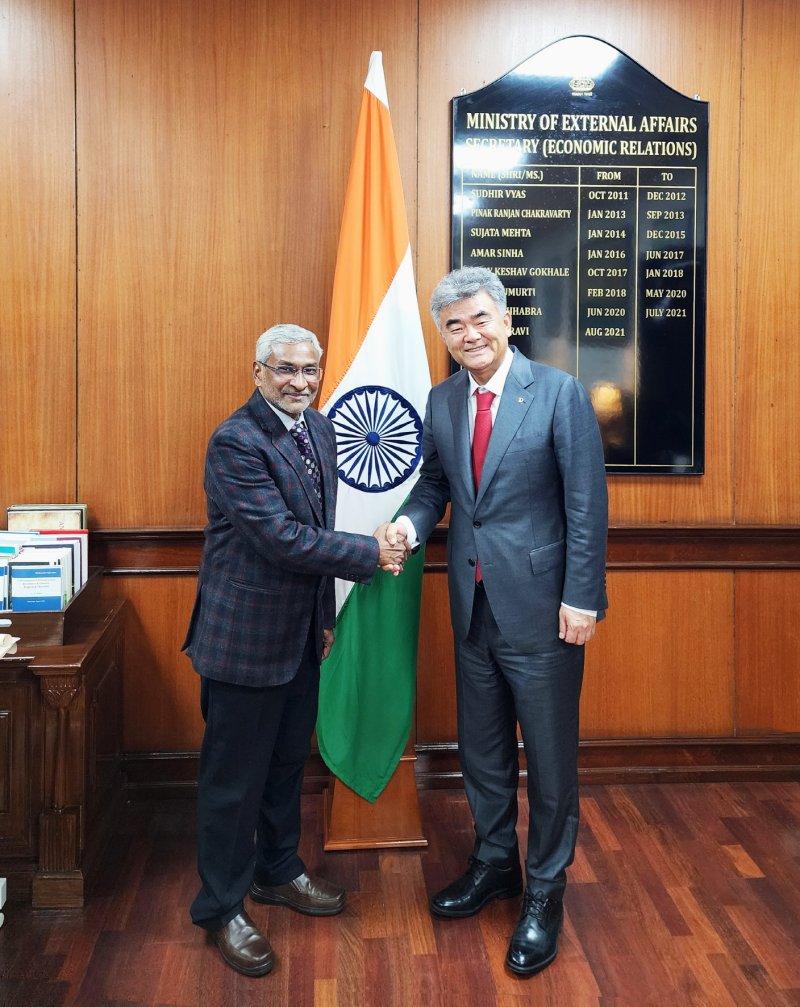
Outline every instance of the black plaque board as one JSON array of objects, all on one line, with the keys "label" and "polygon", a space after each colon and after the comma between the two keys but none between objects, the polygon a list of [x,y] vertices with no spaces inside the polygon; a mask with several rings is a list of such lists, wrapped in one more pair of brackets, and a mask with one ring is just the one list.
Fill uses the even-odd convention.
[{"label": "black plaque board", "polygon": [[588,389],[602,430],[607,471],[617,474],[701,474],[704,470],[704,402],[708,104],[675,91],[616,48],[594,37],[572,36],[547,46],[491,85],[453,100],[452,268],[477,264],[495,270],[506,285],[513,326],[511,342],[529,357],[574,373]]}]

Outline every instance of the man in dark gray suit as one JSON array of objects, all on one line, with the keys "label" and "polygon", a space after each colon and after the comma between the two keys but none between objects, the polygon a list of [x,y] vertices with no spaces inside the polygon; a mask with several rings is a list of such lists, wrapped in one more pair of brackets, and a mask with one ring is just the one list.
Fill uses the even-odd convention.
[{"label": "man in dark gray suit", "polygon": [[333,423],[310,407],[319,388],[321,347],[313,333],[294,325],[277,325],[259,337],[252,371],[256,388],[248,402],[223,422],[209,440],[205,470],[208,521],[196,600],[184,648],[201,678],[201,706],[205,722],[198,787],[198,863],[202,886],[191,908],[193,922],[207,930],[227,964],[242,974],[253,976],[269,973],[275,960],[270,946],[243,908],[243,897],[317,916],[334,915],[345,906],[345,891],[308,873],[298,853],[302,777],[316,719],[320,664],[331,650],[335,617],[334,577],[367,583],[378,566],[398,573],[405,555],[404,545],[390,546],[381,533],[369,536],[333,531],[338,482]]},{"label": "man in dark gray suit", "polygon": [[399,521],[411,544],[427,539],[449,504],[448,565],[451,612],[455,644],[459,749],[466,791],[474,819],[476,837],[467,872],[431,899],[432,912],[443,917],[470,917],[494,898],[513,898],[523,890],[516,833],[518,770],[516,725],[519,721],[528,766],[529,823],[525,891],[521,919],[511,939],[506,962],[517,974],[534,974],[556,958],[567,867],[573,860],[578,824],[578,718],[585,645],[606,608],[605,579],[607,500],[603,452],[595,415],[582,385],[572,375],[532,362],[508,346],[511,320],[502,283],[489,269],[465,268],[445,276],[432,294],[431,311],[453,358],[463,369],[431,390],[424,425],[422,471]]}]

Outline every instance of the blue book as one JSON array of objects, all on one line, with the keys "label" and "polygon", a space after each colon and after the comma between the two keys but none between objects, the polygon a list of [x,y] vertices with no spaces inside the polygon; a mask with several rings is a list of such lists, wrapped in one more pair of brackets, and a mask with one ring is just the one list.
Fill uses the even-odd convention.
[{"label": "blue book", "polygon": [[63,607],[62,576],[61,568],[56,565],[36,565],[11,561],[11,612],[52,611],[61,611]]}]

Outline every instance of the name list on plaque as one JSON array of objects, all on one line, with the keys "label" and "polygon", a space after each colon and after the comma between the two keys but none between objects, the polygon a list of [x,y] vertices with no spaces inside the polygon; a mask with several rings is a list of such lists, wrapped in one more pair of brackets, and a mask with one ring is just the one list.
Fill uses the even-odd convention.
[{"label": "name list on plaque", "polygon": [[483,266],[493,270],[505,284],[512,321],[512,343],[529,357],[575,374],[586,386],[600,423],[608,472],[623,474],[701,474],[704,468],[705,292],[708,104],[679,94],[611,45],[593,38],[571,37],[552,44],[486,88],[454,99],[452,267]]}]

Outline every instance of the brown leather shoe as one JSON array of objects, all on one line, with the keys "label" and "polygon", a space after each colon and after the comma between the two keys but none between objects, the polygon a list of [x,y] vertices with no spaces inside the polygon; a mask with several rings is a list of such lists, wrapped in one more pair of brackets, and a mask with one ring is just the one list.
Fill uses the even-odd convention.
[{"label": "brown leather shoe", "polygon": [[240,973],[247,976],[261,976],[270,972],[274,964],[274,953],[269,943],[246,913],[243,911],[220,929],[210,935],[227,964]]},{"label": "brown leather shoe", "polygon": [[250,896],[256,902],[274,905],[284,905],[304,914],[315,916],[328,916],[340,913],[345,906],[346,892],[341,888],[322,879],[309,877],[305,872],[291,882],[278,886],[265,886],[253,881],[250,887]]}]

